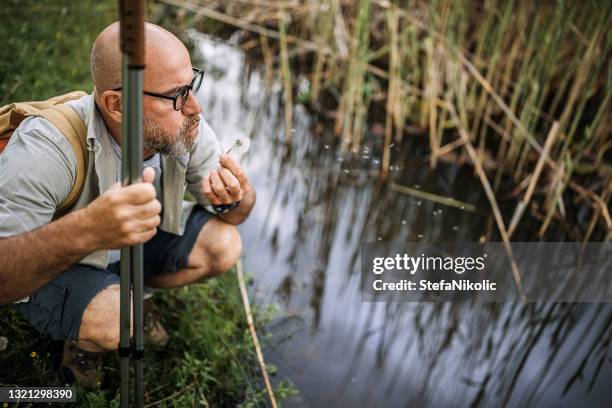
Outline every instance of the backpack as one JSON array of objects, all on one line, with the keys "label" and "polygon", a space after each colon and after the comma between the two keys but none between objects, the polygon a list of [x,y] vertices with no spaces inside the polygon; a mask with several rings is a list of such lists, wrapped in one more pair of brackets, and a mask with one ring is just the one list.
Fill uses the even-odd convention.
[{"label": "backpack", "polygon": [[83,97],[85,93],[81,91],[75,91],[66,94],[57,96],[44,101],[20,102],[2,106],[0,110],[0,154],[2,154],[14,131],[25,118],[31,116],[38,116],[46,119],[61,132],[70,143],[75,153],[77,165],[75,182],[67,197],[57,206],[54,220],[66,214],[74,204],[83,190],[88,163],[88,156],[86,148],[87,127],[77,112],[65,102]]}]

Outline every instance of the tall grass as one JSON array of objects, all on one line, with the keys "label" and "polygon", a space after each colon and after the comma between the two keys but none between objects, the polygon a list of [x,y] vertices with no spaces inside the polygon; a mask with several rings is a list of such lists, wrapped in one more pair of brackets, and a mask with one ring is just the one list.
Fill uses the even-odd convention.
[{"label": "tall grass", "polygon": [[[612,174],[610,128],[612,69],[609,62],[612,52],[612,6],[608,1],[560,2],[446,0],[394,2],[383,0],[262,1],[238,0],[222,3],[210,1],[159,0],[210,15],[212,11],[231,16],[240,28],[263,35],[268,35],[269,27],[280,27],[280,64],[283,80],[288,86],[287,55],[292,55],[297,69],[310,79],[311,105],[330,107],[336,111],[335,130],[345,148],[357,152],[364,138],[369,137],[367,124],[373,113],[383,110],[385,127],[381,176],[386,177],[391,160],[390,144],[403,140],[405,126],[418,124],[428,136],[431,149],[429,164],[436,168],[439,158],[466,145],[459,134],[460,127],[466,131],[481,163],[488,160],[496,165],[491,177],[493,189],[497,194],[502,186],[512,185],[523,200],[543,220],[539,235],[544,235],[552,219],[566,218],[570,204],[580,201],[592,207],[593,224],[612,230],[608,204]],[[526,189],[543,153],[543,145],[555,121],[558,125],[556,137],[545,153],[537,188]],[[448,106],[455,108],[460,124],[452,120]],[[290,16],[291,23],[285,26],[286,15]]]}]

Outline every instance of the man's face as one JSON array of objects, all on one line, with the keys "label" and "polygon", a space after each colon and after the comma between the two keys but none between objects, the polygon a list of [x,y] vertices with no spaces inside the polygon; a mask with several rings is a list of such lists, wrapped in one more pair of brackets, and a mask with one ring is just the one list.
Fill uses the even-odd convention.
[{"label": "man's face", "polygon": [[[174,109],[172,100],[145,95],[143,112],[144,120],[144,141],[145,153],[159,153],[177,156],[187,153],[196,141],[198,135],[200,115],[202,108],[191,90],[187,99],[179,112]],[[180,87],[190,84],[194,75],[188,52],[184,49],[173,53],[177,58],[152,58],[145,68],[144,90],[168,96],[174,96]]]},{"label": "man's face", "polygon": [[145,114],[143,126],[144,138],[144,147],[153,153],[160,153],[176,157],[185,154],[190,151],[197,138],[197,132],[199,125],[199,115],[185,117],[182,125],[178,129],[173,132],[165,128],[154,119]]}]

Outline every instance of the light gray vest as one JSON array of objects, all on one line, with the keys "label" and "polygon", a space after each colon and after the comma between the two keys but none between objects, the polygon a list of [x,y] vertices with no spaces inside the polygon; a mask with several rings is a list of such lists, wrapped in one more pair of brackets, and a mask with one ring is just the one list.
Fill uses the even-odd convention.
[{"label": "light gray vest", "polygon": [[[87,148],[89,156],[88,167],[83,190],[71,211],[75,211],[85,207],[114,184],[116,179],[115,158],[109,138],[103,132],[109,133],[100,114],[97,110],[92,94],[68,103],[78,111],[87,126]],[[177,158],[161,155],[161,164],[163,177],[162,184],[163,198],[162,202],[163,214],[160,229],[178,235],[182,235],[182,220],[186,215],[183,209],[183,198],[186,187],[186,170],[189,157],[181,157]],[[109,257],[109,250],[100,250],[90,254],[79,262],[101,268],[107,268]]]}]

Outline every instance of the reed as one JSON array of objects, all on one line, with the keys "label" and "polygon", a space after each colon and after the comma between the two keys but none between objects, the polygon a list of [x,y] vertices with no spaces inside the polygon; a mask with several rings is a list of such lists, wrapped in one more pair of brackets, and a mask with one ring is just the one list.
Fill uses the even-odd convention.
[{"label": "reed", "polygon": [[[428,136],[431,149],[430,165],[436,168],[439,158],[457,148],[468,148],[459,130],[463,128],[476,152],[476,159],[482,164],[488,155],[495,161],[495,172],[490,175],[492,191],[511,190],[523,184],[518,198],[546,215],[540,232],[545,232],[551,220],[567,216],[566,210],[578,193],[576,185],[591,192],[587,199],[594,209],[608,203],[607,180],[612,177],[610,131],[612,72],[609,61],[612,54],[612,7],[608,1],[575,2],[562,0],[557,2],[446,0],[396,2],[385,0],[262,1],[258,0],[211,1],[158,0],[183,7],[258,35],[268,37],[271,52],[280,54],[280,75],[285,87],[285,103],[292,103],[290,62],[295,76],[302,75],[310,80],[310,102],[313,108],[335,109],[335,130],[341,139],[343,148],[357,152],[367,136],[367,121],[381,121],[385,127],[384,137],[379,142],[384,152],[380,172],[384,179],[391,164],[390,144],[403,140],[406,123],[418,124]],[[549,151],[544,151],[543,145],[554,122],[558,122],[556,141]],[[594,210],[595,225],[603,228],[604,236],[610,233],[602,213]],[[438,102],[451,100],[458,120],[451,120],[448,110]],[[529,183],[523,182],[538,170],[538,185],[525,190]],[[382,119],[369,114],[383,111]],[[290,24],[284,23],[286,14],[290,16]],[[595,227],[583,231],[590,236]]]}]

